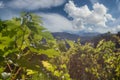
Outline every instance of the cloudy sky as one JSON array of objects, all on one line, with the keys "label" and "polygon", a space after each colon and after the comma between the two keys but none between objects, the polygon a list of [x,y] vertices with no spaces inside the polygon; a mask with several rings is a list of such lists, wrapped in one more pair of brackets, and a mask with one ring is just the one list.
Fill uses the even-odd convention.
[{"label": "cloudy sky", "polygon": [[18,17],[20,14],[20,12],[24,11],[36,13],[36,14],[41,16],[42,18],[43,24],[49,31],[54,32],[61,32],[66,31],[75,32],[79,31],[92,32],[97,32],[104,33],[110,31],[114,33],[120,31],[120,0],[0,0],[0,18],[4,20],[10,19],[13,17]]}]

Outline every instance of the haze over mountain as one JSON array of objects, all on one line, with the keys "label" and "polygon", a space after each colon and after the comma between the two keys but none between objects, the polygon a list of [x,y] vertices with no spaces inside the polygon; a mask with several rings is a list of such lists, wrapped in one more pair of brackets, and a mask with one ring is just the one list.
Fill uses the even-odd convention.
[{"label": "haze over mountain", "polygon": [[62,32],[55,32],[51,34],[53,35],[53,37],[58,40],[67,40],[78,41],[76,40],[80,39],[82,44],[85,44],[87,42],[92,42],[95,37],[102,34],[98,33],[90,33],[86,32],[88,33],[82,32],[76,33]]}]

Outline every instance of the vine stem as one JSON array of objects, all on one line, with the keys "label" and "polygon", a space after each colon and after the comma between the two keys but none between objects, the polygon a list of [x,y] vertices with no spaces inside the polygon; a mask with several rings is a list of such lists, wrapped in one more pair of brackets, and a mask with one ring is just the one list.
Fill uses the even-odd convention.
[{"label": "vine stem", "polygon": [[9,64],[10,63],[7,63],[8,69],[9,67],[10,72],[12,72],[12,70]]},{"label": "vine stem", "polygon": [[16,77],[19,73],[22,68],[20,67],[16,72],[14,76],[13,76],[11,80],[15,80]]}]

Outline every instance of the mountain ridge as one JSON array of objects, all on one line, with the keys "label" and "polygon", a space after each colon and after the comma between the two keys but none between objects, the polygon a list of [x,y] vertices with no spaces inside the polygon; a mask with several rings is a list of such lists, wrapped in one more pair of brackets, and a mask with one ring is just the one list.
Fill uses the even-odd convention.
[{"label": "mountain ridge", "polygon": [[97,33],[90,33],[80,32],[78,33],[80,34],[76,33],[62,32],[53,32],[52,34],[55,39],[60,40],[64,40],[68,39],[69,40],[76,41],[80,38],[81,39],[81,43],[84,44],[87,42],[91,42],[94,37],[101,34]]}]

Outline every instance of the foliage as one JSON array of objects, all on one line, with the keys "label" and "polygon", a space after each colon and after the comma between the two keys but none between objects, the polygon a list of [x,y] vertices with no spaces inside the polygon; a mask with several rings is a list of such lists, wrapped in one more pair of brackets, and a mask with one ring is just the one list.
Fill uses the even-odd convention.
[{"label": "foliage", "polygon": [[90,45],[92,44],[88,44],[80,46],[80,44],[76,44],[74,47],[74,48],[71,49],[70,54],[72,54],[70,58],[69,65],[70,66],[69,69],[70,72],[69,73],[71,77],[72,78],[78,80],[89,80],[87,79],[92,80],[118,80],[120,79],[119,70],[120,63],[119,62],[120,56],[120,52],[114,52],[116,48],[115,49],[115,44],[111,41],[106,42],[103,40],[101,41],[100,41],[96,48],[94,48]]},{"label": "foliage", "polygon": [[[9,78],[12,79],[22,78],[23,74],[24,76],[27,76],[24,78],[28,78],[27,77],[28,74],[31,75],[29,74],[31,73],[27,73],[27,75],[26,74],[24,73],[28,71],[27,69],[37,70],[43,72],[42,69],[42,60],[46,60],[49,58],[47,57],[52,57],[59,54],[59,52],[55,50],[55,44],[56,44],[54,39],[50,33],[43,27],[41,25],[40,17],[36,15],[28,13],[22,13],[21,17],[19,18],[14,18],[10,20],[2,21],[0,21],[0,64],[2,65],[0,68],[0,74],[5,73],[3,72],[9,73],[11,74]],[[48,52],[51,52],[49,55]],[[21,74],[20,76],[17,74]],[[5,67],[7,68],[4,68]],[[2,76],[1,77],[2,79]]]},{"label": "foliage", "polygon": [[[18,18],[14,18],[10,20],[6,20],[4,21],[0,20],[0,80],[15,80],[19,79],[26,80],[120,80],[120,40],[119,33],[116,35],[111,35],[111,33],[108,33],[101,37],[95,44],[91,43],[87,43],[84,45],[82,45],[79,38],[77,42],[75,42],[68,40],[55,40],[52,36],[50,32],[48,31],[42,26],[41,17],[31,13],[22,13],[20,17]],[[105,39],[101,40],[103,37]]]}]

